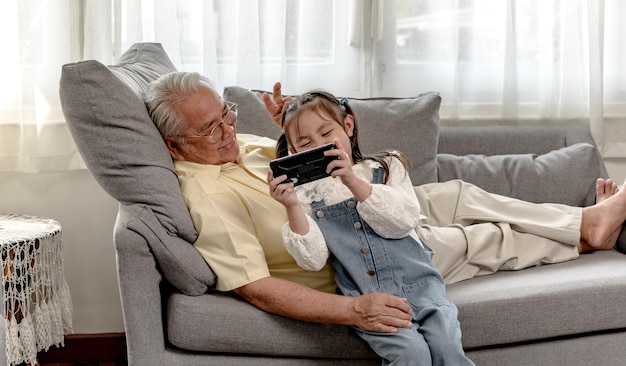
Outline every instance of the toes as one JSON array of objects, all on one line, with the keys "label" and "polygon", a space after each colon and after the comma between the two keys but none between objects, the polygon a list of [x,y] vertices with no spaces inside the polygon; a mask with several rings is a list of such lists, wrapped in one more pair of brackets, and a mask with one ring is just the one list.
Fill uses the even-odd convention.
[{"label": "toes", "polygon": [[612,196],[619,192],[619,188],[617,184],[613,180],[609,178],[608,179],[598,178],[596,182],[596,203],[599,203]]}]

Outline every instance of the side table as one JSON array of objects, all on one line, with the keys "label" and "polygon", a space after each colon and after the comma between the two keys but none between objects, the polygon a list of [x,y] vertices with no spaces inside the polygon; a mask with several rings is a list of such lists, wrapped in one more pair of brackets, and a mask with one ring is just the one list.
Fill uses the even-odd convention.
[{"label": "side table", "polygon": [[64,276],[61,235],[62,231],[61,225],[56,221],[48,218],[13,214],[0,214],[0,254],[2,270],[2,314],[4,319],[6,344],[6,357],[8,366],[24,363],[37,364],[37,353],[42,350],[47,350],[51,345],[64,346],[64,335],[72,332],[72,321],[73,311],[69,289]]}]

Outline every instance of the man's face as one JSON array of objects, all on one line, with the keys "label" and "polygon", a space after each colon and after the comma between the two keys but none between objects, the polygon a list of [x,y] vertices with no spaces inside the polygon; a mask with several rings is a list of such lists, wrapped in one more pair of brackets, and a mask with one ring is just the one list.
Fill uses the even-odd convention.
[{"label": "man's face", "polygon": [[[187,123],[182,133],[183,136],[206,136],[218,124],[214,131],[222,136],[215,143],[211,143],[208,138],[185,138],[185,144],[181,144],[171,137],[166,138],[166,144],[174,160],[182,160],[204,164],[220,165],[230,162],[235,162],[239,154],[239,148],[236,138],[236,116],[233,112],[227,113],[227,106],[214,89],[206,85],[184,99],[177,108]],[[232,122],[232,126],[220,122],[224,116]]]}]

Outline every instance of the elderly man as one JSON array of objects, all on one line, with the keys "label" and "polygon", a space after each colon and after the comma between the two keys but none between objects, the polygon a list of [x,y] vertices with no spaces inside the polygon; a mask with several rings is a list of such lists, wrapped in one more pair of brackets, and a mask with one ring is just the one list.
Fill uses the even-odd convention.
[{"label": "elderly man", "polygon": [[[173,158],[182,191],[198,234],[195,246],[217,275],[217,290],[233,291],[254,305],[266,311],[305,321],[353,325],[367,331],[394,332],[400,327],[411,327],[410,309],[403,299],[381,293],[352,297],[337,296],[333,276],[328,266],[318,272],[308,272],[300,268],[283,247],[281,231],[286,219],[284,207],[270,196],[266,179],[269,162],[274,156],[275,141],[255,135],[236,135],[236,105],[222,99],[210,80],[196,73],[177,72],[165,75],[152,84],[146,96],[146,104]],[[470,184],[458,181],[423,185],[416,190],[428,219],[416,230],[436,253],[433,261],[448,283],[454,282],[503,269],[519,269],[542,263],[551,263],[575,259],[583,251],[612,249],[626,216],[626,193],[610,181],[599,180],[597,188],[599,204],[585,208],[551,204],[539,205],[490,194]],[[277,82],[272,96],[263,95],[268,114],[277,122],[285,102]]]}]

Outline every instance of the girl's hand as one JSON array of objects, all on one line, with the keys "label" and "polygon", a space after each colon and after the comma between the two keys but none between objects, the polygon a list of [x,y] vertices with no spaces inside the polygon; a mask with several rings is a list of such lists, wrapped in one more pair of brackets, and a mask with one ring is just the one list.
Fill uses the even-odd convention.
[{"label": "girl's hand", "polygon": [[278,177],[274,178],[272,170],[268,169],[267,181],[269,185],[270,193],[271,196],[287,208],[299,205],[299,201],[292,182],[286,183],[282,183],[287,179],[287,175],[282,175]]},{"label": "girl's hand", "polygon": [[368,198],[371,194],[372,187],[370,183],[357,176],[353,170],[353,162],[351,157],[338,140],[337,138],[333,141],[337,148],[338,149],[329,150],[325,152],[325,155],[330,156],[334,155],[338,157],[338,159],[333,161],[328,164],[327,170],[331,175],[333,177],[340,177],[342,182],[353,194],[358,201],[361,202]]},{"label": "girl's hand", "polygon": [[339,141],[336,138],[333,142],[338,147],[335,149],[326,151],[325,156],[337,156],[338,159],[330,162],[327,167],[327,172],[331,174],[332,177],[339,177],[344,185],[350,188],[353,183],[360,179],[354,172],[352,168],[353,164],[351,157],[345,150]]}]

